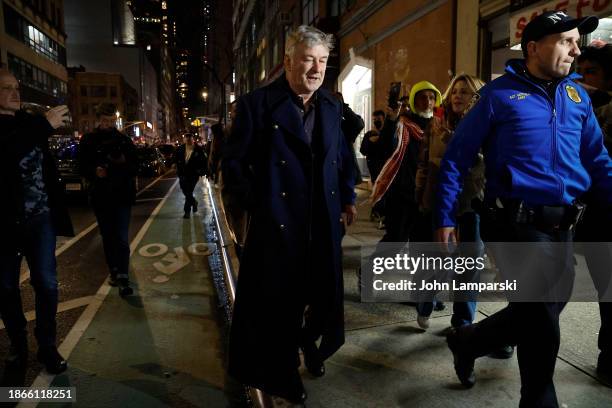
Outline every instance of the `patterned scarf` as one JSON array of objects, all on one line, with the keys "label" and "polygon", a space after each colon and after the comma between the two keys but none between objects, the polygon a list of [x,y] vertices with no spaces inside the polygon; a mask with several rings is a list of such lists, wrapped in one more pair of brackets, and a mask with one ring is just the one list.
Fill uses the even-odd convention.
[{"label": "patterned scarf", "polygon": [[396,130],[396,138],[400,141],[392,155],[386,162],[376,180],[370,199],[372,205],[376,204],[384,195],[390,187],[401,166],[407,146],[412,138],[418,141],[423,140],[423,131],[418,125],[404,117],[402,117],[398,123]]}]

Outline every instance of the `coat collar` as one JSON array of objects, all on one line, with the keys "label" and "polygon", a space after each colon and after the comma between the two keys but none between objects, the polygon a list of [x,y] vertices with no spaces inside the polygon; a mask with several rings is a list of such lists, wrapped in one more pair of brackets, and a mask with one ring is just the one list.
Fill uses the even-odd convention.
[{"label": "coat collar", "polygon": [[[292,95],[292,91],[284,74],[271,84],[267,87],[267,107],[272,119],[274,125],[278,125],[306,144],[307,142],[301,119],[295,108],[291,99]],[[315,105],[317,120],[323,139],[324,151],[327,152],[333,139],[333,132],[339,132],[339,120],[340,114],[336,107],[339,102],[336,99],[330,92],[324,89],[320,89],[316,91],[317,101]]]}]

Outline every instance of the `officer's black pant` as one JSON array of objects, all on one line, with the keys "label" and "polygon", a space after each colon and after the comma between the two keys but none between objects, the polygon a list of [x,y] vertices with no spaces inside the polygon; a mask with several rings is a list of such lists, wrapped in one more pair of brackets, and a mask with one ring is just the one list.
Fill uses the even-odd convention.
[{"label": "officer's black pant", "polygon": [[[553,378],[560,340],[559,316],[566,304],[563,298],[569,298],[570,292],[558,297],[560,301],[542,302],[511,302],[506,308],[474,325],[469,347],[476,357],[483,356],[505,345],[516,345],[521,378],[521,398],[520,407],[529,408],[537,407],[541,408],[558,407]],[[568,277],[571,286],[573,279],[573,260],[571,250],[563,252],[563,258],[558,257],[561,243],[569,243],[565,246],[570,249],[572,237],[570,232],[544,232],[530,225],[514,225],[508,230],[513,230],[514,234],[508,241],[527,242],[538,242],[538,257],[532,262],[534,274],[543,271],[558,271],[559,277]],[[504,268],[511,268],[516,265],[504,264],[501,254],[498,258],[494,253],[495,261],[504,276]],[[509,262],[513,262],[510,256]]]},{"label": "officer's black pant", "polygon": [[190,213],[192,208],[197,210],[197,202],[193,195],[194,190],[199,180],[199,177],[181,177],[179,183],[182,191],[185,197],[184,212],[186,213]]}]

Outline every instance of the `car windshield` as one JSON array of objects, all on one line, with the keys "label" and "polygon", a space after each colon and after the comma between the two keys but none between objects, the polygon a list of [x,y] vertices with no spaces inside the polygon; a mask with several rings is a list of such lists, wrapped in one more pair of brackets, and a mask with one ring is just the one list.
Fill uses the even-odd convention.
[{"label": "car windshield", "polygon": [[78,144],[67,144],[69,145],[62,146],[56,149],[54,153],[58,160],[77,160],[78,150]]}]

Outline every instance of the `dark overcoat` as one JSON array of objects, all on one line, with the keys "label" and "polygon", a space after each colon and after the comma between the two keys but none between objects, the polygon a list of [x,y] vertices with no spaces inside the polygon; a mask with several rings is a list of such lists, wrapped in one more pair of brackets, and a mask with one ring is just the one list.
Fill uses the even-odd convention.
[{"label": "dark overcoat", "polygon": [[207,160],[206,154],[203,148],[197,145],[193,145],[193,151],[188,162],[185,161],[186,144],[181,144],[176,150],[174,154],[173,161],[177,167],[177,176],[180,178],[193,179],[197,179],[201,176],[205,175],[206,172]]},{"label": "dark overcoat", "polygon": [[237,115],[229,137],[222,166],[225,193],[229,194],[249,212],[251,221],[240,266],[230,337],[229,360],[229,374],[242,382],[274,395],[285,386],[284,382],[299,363],[298,348],[305,304],[310,306],[313,326],[322,337],[320,353],[324,359],[330,356],[344,343],[343,289],[341,253],[341,239],[343,231],[341,212],[344,205],[354,204],[353,168],[342,164],[351,157],[340,127],[342,112],[341,104],[327,91],[319,90],[316,95],[317,123],[311,146],[307,141],[301,119],[290,98],[290,89],[284,76],[276,81],[240,98],[237,104]]}]

